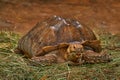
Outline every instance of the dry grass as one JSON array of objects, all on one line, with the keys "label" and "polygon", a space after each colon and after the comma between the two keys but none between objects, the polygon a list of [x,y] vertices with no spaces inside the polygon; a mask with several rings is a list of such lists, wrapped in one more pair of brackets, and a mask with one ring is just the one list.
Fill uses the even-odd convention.
[{"label": "dry grass", "polygon": [[24,55],[16,54],[14,53],[14,49],[17,45],[17,41],[19,40],[20,36],[17,34],[10,32],[6,32],[2,31],[1,33],[0,31],[0,80],[120,80],[120,43],[120,36],[114,35],[112,35],[108,33],[101,33],[98,35],[100,39],[102,42],[103,49],[107,49],[108,53],[109,53],[112,55],[113,59],[113,61],[108,63],[92,64],[87,64],[79,66],[68,66],[67,63],[60,64],[56,64],[48,65],[47,66],[39,64],[33,63],[28,59],[24,58]]}]

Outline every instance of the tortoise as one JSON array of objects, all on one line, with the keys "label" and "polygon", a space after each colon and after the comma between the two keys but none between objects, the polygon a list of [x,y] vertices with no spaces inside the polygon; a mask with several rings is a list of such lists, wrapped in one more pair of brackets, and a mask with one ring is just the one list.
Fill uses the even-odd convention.
[{"label": "tortoise", "polygon": [[84,24],[81,24],[80,21],[77,20],[73,18],[65,18],[58,16],[54,16],[49,18],[44,21],[40,22],[37,23],[36,26],[31,29],[27,34],[22,37],[18,43],[18,46],[15,51],[18,53],[22,53],[27,57],[31,59],[40,63],[43,62],[52,63],[71,62],[74,64],[91,63],[105,62],[109,62],[111,59],[110,55],[106,53],[101,52],[102,50],[99,39],[98,41],[96,37],[96,36],[92,30]]}]

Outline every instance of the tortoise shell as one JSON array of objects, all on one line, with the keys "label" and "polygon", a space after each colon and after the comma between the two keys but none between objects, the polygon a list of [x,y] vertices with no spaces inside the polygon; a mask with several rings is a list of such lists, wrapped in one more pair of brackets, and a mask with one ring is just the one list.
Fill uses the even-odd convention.
[{"label": "tortoise shell", "polygon": [[[43,55],[48,52],[52,51],[61,47],[63,47],[68,46],[65,44],[68,44],[72,42],[82,42],[88,40],[88,41],[91,40],[97,40],[96,36],[95,35],[91,29],[85,25],[80,23],[80,22],[74,19],[64,18],[58,16],[54,16],[50,18],[49,18],[42,22],[37,23],[37,25],[30,30],[26,35],[22,37],[18,44],[18,49],[22,51],[26,56],[30,58],[34,56]],[[100,51],[101,47],[99,46],[95,47],[92,47],[94,51],[98,52],[97,51],[97,50]],[[60,46],[61,45],[63,46]],[[98,49],[95,49],[96,48]]]}]

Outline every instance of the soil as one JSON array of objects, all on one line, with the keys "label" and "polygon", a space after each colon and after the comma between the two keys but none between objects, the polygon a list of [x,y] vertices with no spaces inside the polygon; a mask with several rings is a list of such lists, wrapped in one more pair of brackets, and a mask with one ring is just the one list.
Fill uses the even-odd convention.
[{"label": "soil", "polygon": [[54,15],[65,16],[69,16],[69,17],[73,16],[78,19],[79,19],[81,23],[83,23],[87,25],[91,28],[101,29],[101,28],[114,34],[120,33],[120,0],[0,0],[0,30],[8,30],[18,32],[24,34],[29,31],[32,27],[34,27],[36,23],[42,21],[47,18]]}]

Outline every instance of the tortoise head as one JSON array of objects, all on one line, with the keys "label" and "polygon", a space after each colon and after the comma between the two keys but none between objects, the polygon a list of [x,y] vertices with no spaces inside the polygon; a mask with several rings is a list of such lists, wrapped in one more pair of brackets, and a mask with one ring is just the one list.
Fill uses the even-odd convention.
[{"label": "tortoise head", "polygon": [[68,46],[67,51],[69,53],[73,53],[71,52],[79,53],[77,52],[82,53],[83,53],[84,48],[82,47],[84,46],[79,43],[72,43]]},{"label": "tortoise head", "polygon": [[82,55],[84,50],[83,45],[82,45],[79,43],[70,43],[70,44],[67,49],[68,55],[68,60],[75,62],[78,62],[78,59],[82,58]]}]

